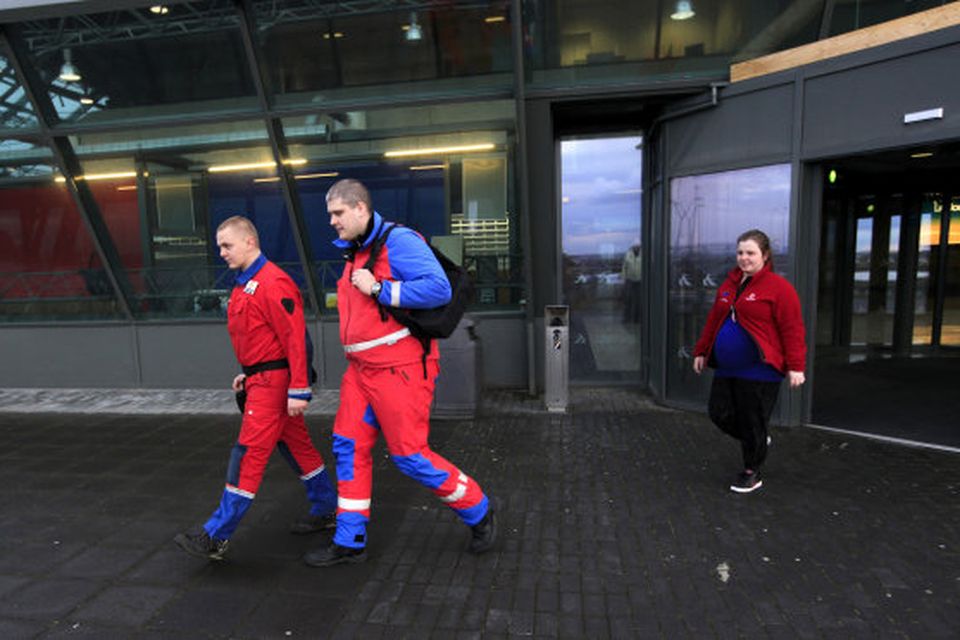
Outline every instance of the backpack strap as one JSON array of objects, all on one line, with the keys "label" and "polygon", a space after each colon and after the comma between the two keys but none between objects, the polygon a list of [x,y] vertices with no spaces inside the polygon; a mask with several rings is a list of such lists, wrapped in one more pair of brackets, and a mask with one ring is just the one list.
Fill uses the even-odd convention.
[{"label": "backpack strap", "polygon": [[[370,254],[363,268],[368,270],[373,274],[374,266],[379,257],[381,251],[385,243],[391,232],[398,224],[392,223],[381,231],[381,233],[376,237],[371,245],[371,249]],[[387,321],[387,313],[384,309],[382,304],[377,300],[376,302],[382,323]]]}]

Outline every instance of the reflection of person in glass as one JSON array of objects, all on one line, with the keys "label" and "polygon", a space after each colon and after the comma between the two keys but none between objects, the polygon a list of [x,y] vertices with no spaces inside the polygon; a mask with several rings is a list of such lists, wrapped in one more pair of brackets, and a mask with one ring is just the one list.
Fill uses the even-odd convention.
[{"label": "reflection of person in glass", "polygon": [[805,382],[806,349],[805,332],[798,295],[791,284],[774,272],[769,238],[761,231],[754,229],[740,235],[737,247],[737,265],[718,289],[701,336],[694,349],[694,371],[699,375],[707,364],[715,370],[709,400],[709,414],[712,421],[723,431],[741,442],[744,466],[730,487],[734,492],[747,493],[763,486],[759,471],[766,457],[769,442],[768,425],[783,378],[787,376],[791,388],[797,388]]},{"label": "reflection of person in glass", "polygon": [[640,241],[636,239],[624,257],[621,271],[624,284],[624,304],[623,323],[640,323],[641,298],[642,255]]}]

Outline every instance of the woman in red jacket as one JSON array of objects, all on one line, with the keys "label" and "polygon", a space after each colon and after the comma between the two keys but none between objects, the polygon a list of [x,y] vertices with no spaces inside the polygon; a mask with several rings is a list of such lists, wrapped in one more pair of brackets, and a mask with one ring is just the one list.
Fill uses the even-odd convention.
[{"label": "woman in red jacket", "polygon": [[806,351],[805,330],[801,314],[799,298],[794,288],[782,277],[774,273],[769,239],[762,231],[754,229],[741,234],[737,241],[737,265],[719,288],[700,338],[695,347],[693,369],[699,375],[707,365],[715,369],[709,400],[709,417],[719,428],[741,442],[744,466],[730,487],[734,492],[747,493],[762,487],[759,470],[766,457],[769,442],[767,430],[782,380],[787,377],[791,388],[797,388],[805,382]]}]

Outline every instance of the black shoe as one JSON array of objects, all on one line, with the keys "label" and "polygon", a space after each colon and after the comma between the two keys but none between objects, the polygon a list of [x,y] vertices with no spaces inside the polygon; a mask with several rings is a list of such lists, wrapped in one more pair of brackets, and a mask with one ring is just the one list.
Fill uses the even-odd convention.
[{"label": "black shoe", "polygon": [[176,535],[174,541],[180,548],[189,554],[194,556],[211,560],[222,560],[225,552],[228,546],[228,540],[219,540],[211,539],[204,529],[200,527],[199,531],[182,533]]},{"label": "black shoe", "polygon": [[290,525],[290,532],[296,534],[309,534],[336,528],[336,516],[333,512],[322,515],[309,514],[298,519]]},{"label": "black shoe", "polygon": [[495,513],[492,504],[488,507],[487,513],[481,521],[471,527],[471,539],[468,548],[469,552],[475,554],[481,554],[490,550],[495,545],[497,534],[497,526]]},{"label": "black shoe", "polygon": [[749,472],[744,471],[739,474],[729,488],[736,493],[748,493],[759,489],[763,483],[758,472]]},{"label": "black shoe", "polygon": [[367,558],[365,547],[355,548],[345,547],[332,542],[328,546],[306,553],[302,559],[307,565],[315,567],[327,567],[340,564],[365,562]]}]

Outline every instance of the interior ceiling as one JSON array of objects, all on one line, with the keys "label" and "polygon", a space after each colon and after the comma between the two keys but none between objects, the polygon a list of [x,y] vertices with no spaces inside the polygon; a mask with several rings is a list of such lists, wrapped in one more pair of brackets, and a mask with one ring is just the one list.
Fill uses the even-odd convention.
[{"label": "interior ceiling", "polygon": [[[830,161],[828,166],[856,173],[873,174],[918,173],[937,171],[960,170],[960,141],[927,146],[906,148],[872,154],[846,157]],[[934,154],[926,157],[912,157],[913,155],[930,153]]]}]

